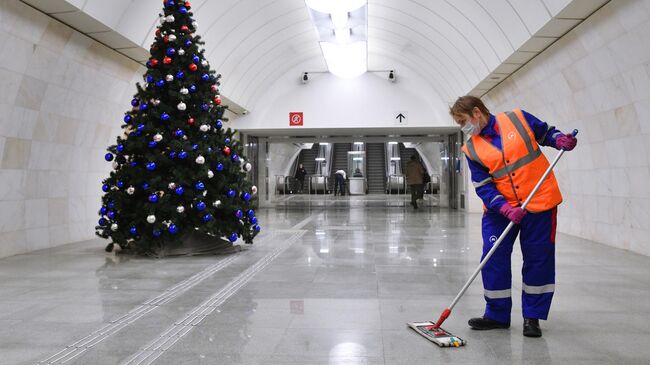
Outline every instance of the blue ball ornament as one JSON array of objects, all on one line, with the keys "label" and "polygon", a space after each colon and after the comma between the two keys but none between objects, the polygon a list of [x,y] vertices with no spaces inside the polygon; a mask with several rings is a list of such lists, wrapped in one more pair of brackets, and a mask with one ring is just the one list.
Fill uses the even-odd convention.
[{"label": "blue ball ornament", "polygon": [[195,206],[198,211],[202,211],[205,210],[206,206],[206,204],[204,202],[200,201],[195,205],[197,206]]},{"label": "blue ball ornament", "polygon": [[155,162],[150,162],[146,164],[146,168],[150,171],[154,171],[156,168],[157,167]]},{"label": "blue ball ornament", "polygon": [[136,128],[137,130],[138,131],[142,131],[145,127],[145,125],[143,124],[139,124],[139,126],[138,124]]},{"label": "blue ball ornament", "polygon": [[124,182],[120,180],[117,183],[117,187],[121,189],[122,188],[124,187]]},{"label": "blue ball ornament", "polygon": [[215,125],[216,128],[218,129],[222,129],[223,125],[223,124],[222,120],[218,119]]},{"label": "blue ball ornament", "polygon": [[107,212],[107,208],[103,206],[102,206],[99,211],[100,216],[101,215],[105,215]]},{"label": "blue ball ornament", "polygon": [[164,87],[165,85],[165,80],[163,79],[161,79],[157,81],[156,84],[159,87]]},{"label": "blue ball ornament", "polygon": [[136,131],[134,135],[136,136],[140,136],[142,135],[142,131],[141,130],[137,130],[139,131]]},{"label": "blue ball ornament", "polygon": [[193,55],[192,57],[193,63],[199,63],[200,61],[200,57],[197,55]]},{"label": "blue ball ornament", "polygon": [[188,157],[188,153],[184,151],[181,151],[178,156],[181,159],[186,159]]},{"label": "blue ball ornament", "polygon": [[209,104],[205,103],[202,103],[201,105],[201,109],[204,111],[208,111],[209,109]]},{"label": "blue ball ornament", "polygon": [[234,198],[236,195],[236,191],[232,189],[230,189],[227,194],[228,197],[230,198]]},{"label": "blue ball ornament", "polygon": [[178,228],[175,224],[171,224],[168,229],[169,232],[173,234],[176,234],[178,232]]},{"label": "blue ball ornament", "polygon": [[145,190],[149,189],[150,185],[147,183],[143,183],[142,185],[142,189]]},{"label": "blue ball ornament", "polygon": [[125,115],[123,119],[126,124],[127,122],[127,124],[131,122],[132,119],[131,115]]},{"label": "blue ball ornament", "polygon": [[157,142],[155,141],[149,141],[148,143],[148,147],[151,148],[155,148],[157,146]]},{"label": "blue ball ornament", "polygon": [[186,7],[182,6],[178,9],[178,10],[180,14],[186,14],[188,11]]},{"label": "blue ball ornament", "polygon": [[120,153],[124,151],[124,145],[120,144],[119,143],[116,147],[117,153],[118,151]]},{"label": "blue ball ornament", "polygon": [[135,161],[131,161],[130,164],[131,167],[133,167],[137,166],[137,162]]},{"label": "blue ball ornament", "polygon": [[184,188],[181,186],[180,186],[175,189],[176,196],[177,195],[183,195],[184,191]]},{"label": "blue ball ornament", "polygon": [[139,105],[139,101],[138,100],[134,98],[133,100],[132,98],[131,105],[133,106],[137,106]]},{"label": "blue ball ornament", "polygon": [[216,167],[216,170],[220,172],[224,170],[224,165],[222,163],[218,163]]},{"label": "blue ball ornament", "polygon": [[258,218],[254,217],[250,219],[251,224],[257,224],[257,219]]},{"label": "blue ball ornament", "polygon": [[184,136],[184,132],[180,129],[177,129],[174,133],[177,138],[182,138]]},{"label": "blue ball ornament", "polygon": [[131,226],[129,230],[129,232],[133,235],[137,235],[137,228],[135,226]]},{"label": "blue ball ornament", "polygon": [[190,84],[189,91],[190,93],[194,93],[198,90],[197,89],[196,85],[192,84],[191,86]]},{"label": "blue ball ornament", "polygon": [[168,121],[170,119],[170,115],[168,113],[164,112],[161,115],[160,119],[164,121]]},{"label": "blue ball ornament", "polygon": [[176,78],[179,79],[184,79],[185,74],[184,73],[183,71],[178,71],[176,74]]},{"label": "blue ball ornament", "polygon": [[146,80],[148,83],[152,83],[154,80],[153,76],[151,75],[147,75]]},{"label": "blue ball ornament", "polygon": [[224,141],[225,144],[230,144],[231,141],[230,138],[226,138]]},{"label": "blue ball ornament", "polygon": [[152,235],[157,238],[158,237],[160,237],[162,233],[160,230],[156,229],[152,231]]},{"label": "blue ball ornament", "polygon": [[146,111],[148,108],[148,104],[146,103],[144,103],[140,105],[139,109],[142,111]]},{"label": "blue ball ornament", "polygon": [[256,232],[260,232],[261,231],[261,227],[258,225],[256,225],[253,227]]},{"label": "blue ball ornament", "polygon": [[255,213],[254,210],[250,209],[247,212],[248,217],[251,218],[255,217]]},{"label": "blue ball ornament", "polygon": [[108,211],[107,213],[107,217],[112,220],[113,219],[115,218],[115,212],[113,211]]},{"label": "blue ball ornament", "polygon": [[109,209],[113,209],[115,206],[114,202],[113,201],[109,201],[109,204],[108,202],[107,206]]},{"label": "blue ball ornament", "polygon": [[150,194],[149,199],[148,197],[149,202],[154,203],[158,202],[159,198],[157,194],[153,193],[155,194]]},{"label": "blue ball ornament", "polygon": [[110,162],[111,161],[112,161],[114,157],[113,154],[109,153],[106,153],[104,157],[106,161]]},{"label": "blue ball ornament", "polygon": [[190,47],[192,44],[193,43],[189,40],[186,40],[184,44],[185,47]]},{"label": "blue ball ornament", "polygon": [[205,73],[201,76],[202,81],[209,81],[209,74]]},{"label": "blue ball ornament", "polygon": [[212,215],[208,213],[209,214],[205,214],[202,219],[203,219],[204,222],[210,222],[208,221],[212,220],[213,216]]},{"label": "blue ball ornament", "polygon": [[234,162],[238,162],[239,160],[239,156],[237,154],[233,154],[231,157],[232,161]]},{"label": "blue ball ornament", "polygon": [[236,241],[238,237],[236,233],[232,233],[229,238],[229,239],[231,242],[235,242]]},{"label": "blue ball ornament", "polygon": [[247,192],[242,195],[242,199],[247,202],[251,199],[251,195]]},{"label": "blue ball ornament", "polygon": [[197,145],[199,144],[193,144],[192,146],[192,150],[195,151],[197,150],[199,146]]},{"label": "blue ball ornament", "polygon": [[101,226],[105,226],[107,224],[107,220],[106,219],[102,217],[102,219],[101,217],[98,221],[98,224]]},{"label": "blue ball ornament", "polygon": [[169,157],[173,159],[176,158],[177,154],[175,151],[170,151],[169,153]]},{"label": "blue ball ornament", "polygon": [[241,210],[237,210],[235,213],[235,216],[240,219],[243,217],[243,212]]},{"label": "blue ball ornament", "polygon": [[173,48],[171,47],[166,50],[166,54],[169,56],[172,56],[176,54],[176,50]]},{"label": "blue ball ornament", "polygon": [[166,3],[166,6],[169,7],[173,7],[175,4],[176,3],[172,0],[168,0]]},{"label": "blue ball ornament", "polygon": [[199,191],[201,191],[205,190],[205,185],[204,183],[199,181],[195,185],[195,189]]}]

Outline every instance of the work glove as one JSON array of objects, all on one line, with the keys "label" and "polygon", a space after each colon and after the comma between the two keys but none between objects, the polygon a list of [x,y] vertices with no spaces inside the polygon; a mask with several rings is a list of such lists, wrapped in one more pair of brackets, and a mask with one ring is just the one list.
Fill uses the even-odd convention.
[{"label": "work glove", "polygon": [[561,150],[570,151],[575,148],[576,144],[577,144],[577,140],[574,136],[570,134],[565,134],[567,135],[562,135],[557,137],[556,140],[556,148]]},{"label": "work glove", "polygon": [[513,222],[513,223],[518,224],[520,223],[527,212],[519,207],[512,207],[509,203],[505,203],[500,207],[499,212]]}]

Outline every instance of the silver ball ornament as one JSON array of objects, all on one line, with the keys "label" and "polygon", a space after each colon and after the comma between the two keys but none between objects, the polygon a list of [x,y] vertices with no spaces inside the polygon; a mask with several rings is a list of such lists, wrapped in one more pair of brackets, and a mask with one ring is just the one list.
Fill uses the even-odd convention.
[{"label": "silver ball ornament", "polygon": [[207,175],[209,179],[210,177],[210,179],[214,177],[214,174],[212,170],[208,170]]},{"label": "silver ball ornament", "polygon": [[207,67],[208,65],[208,61],[206,60],[204,60],[201,62],[202,66]]},{"label": "silver ball ornament", "polygon": [[198,27],[198,22],[194,21],[193,23],[192,21],[192,25],[194,29],[197,29]]},{"label": "silver ball ornament", "polygon": [[118,227],[118,224],[114,223],[111,226],[111,230],[113,231],[117,231]]},{"label": "silver ball ornament", "polygon": [[154,101],[153,99],[153,103],[156,107],[157,106],[159,105],[161,101],[159,99],[155,99]]},{"label": "silver ball ornament", "polygon": [[155,136],[154,134],[153,140],[157,142],[160,142],[163,138],[164,137],[160,134],[156,134]]},{"label": "silver ball ornament", "polygon": [[220,200],[218,200],[214,202],[213,205],[214,207],[218,207],[222,204]]},{"label": "silver ball ornament", "polygon": [[186,109],[186,104],[183,102],[181,102],[177,105],[177,109],[181,111],[185,111]]},{"label": "silver ball ornament", "polygon": [[183,95],[187,95],[189,92],[190,91],[186,88],[184,87],[180,89],[180,93]]},{"label": "silver ball ornament", "polygon": [[249,163],[246,163],[244,166],[245,171],[249,172],[250,170],[251,172],[252,167],[253,166]]},{"label": "silver ball ornament", "polygon": [[251,191],[253,195],[257,193],[258,192],[258,188],[256,186],[252,186],[251,189]]},{"label": "silver ball ornament", "polygon": [[177,37],[173,34],[168,36],[168,40],[172,42],[176,41]]},{"label": "silver ball ornament", "polygon": [[206,132],[211,128],[207,125],[203,124],[204,125],[201,125],[199,129],[201,130],[199,131]]},{"label": "silver ball ornament", "polygon": [[175,20],[174,16],[172,15],[170,15],[166,17],[166,21],[171,23],[172,22],[176,21]]},{"label": "silver ball ornament", "polygon": [[183,213],[185,209],[183,206],[178,206],[176,209],[177,212],[179,213]]},{"label": "silver ball ornament", "polygon": [[177,52],[177,54],[182,56],[183,55],[185,54],[185,50],[183,49],[179,49]]},{"label": "silver ball ornament", "polygon": [[135,191],[135,188],[133,186],[129,186],[126,191],[128,191],[126,192],[130,195],[133,195]]},{"label": "silver ball ornament", "polygon": [[172,182],[168,184],[168,188],[172,190],[174,190],[176,188],[176,184]]},{"label": "silver ball ornament", "polygon": [[119,164],[115,161],[113,161],[112,165],[113,169],[117,170],[119,168]]},{"label": "silver ball ornament", "polygon": [[204,164],[205,162],[205,158],[203,156],[199,155],[196,159],[195,162],[198,164]]},{"label": "silver ball ornament", "polygon": [[149,215],[148,217],[147,215],[147,222],[151,224],[155,223],[156,219],[157,218],[153,215]]}]

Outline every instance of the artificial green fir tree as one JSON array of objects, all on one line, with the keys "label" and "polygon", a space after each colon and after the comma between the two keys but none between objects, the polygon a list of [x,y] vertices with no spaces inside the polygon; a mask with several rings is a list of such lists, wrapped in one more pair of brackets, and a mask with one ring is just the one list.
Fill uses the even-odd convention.
[{"label": "artificial green fir tree", "polygon": [[249,244],[260,230],[251,202],[257,190],[246,179],[246,173],[252,166],[243,159],[241,147],[233,137],[235,131],[223,128],[225,108],[219,94],[220,76],[210,69],[200,45],[205,44],[195,35],[197,24],[192,18],[190,2],[167,0],[164,5],[154,42],[151,46],[144,85],[137,84],[137,92],[131,102],[133,108],[124,115],[124,136],[117,138],[117,143],[109,147],[105,159],[113,164],[114,169],[103,183],[103,195],[99,222],[96,228],[97,235],[139,253],[155,253],[184,239],[187,235],[198,231],[217,238],[224,237],[232,243],[240,237]]}]

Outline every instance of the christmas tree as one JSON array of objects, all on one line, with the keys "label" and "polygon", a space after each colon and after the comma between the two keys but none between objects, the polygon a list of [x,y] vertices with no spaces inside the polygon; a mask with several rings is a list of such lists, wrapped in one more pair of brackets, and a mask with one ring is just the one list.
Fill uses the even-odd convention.
[{"label": "christmas tree", "polygon": [[104,192],[96,234],[113,242],[140,253],[152,253],[176,244],[189,234],[200,232],[234,242],[240,237],[249,244],[260,230],[252,204],[257,189],[246,180],[246,173],[252,166],[244,160],[240,144],[234,138],[235,131],[223,127],[226,106],[222,105],[219,90],[221,76],[209,69],[200,37],[195,35],[197,23],[192,19],[191,3],[167,0],[164,4],[144,77],[145,85],[137,84],[137,92],[131,102],[132,109],[124,114],[123,136],[117,138],[117,143],[108,147],[105,160],[113,163],[113,170],[101,186]]}]

